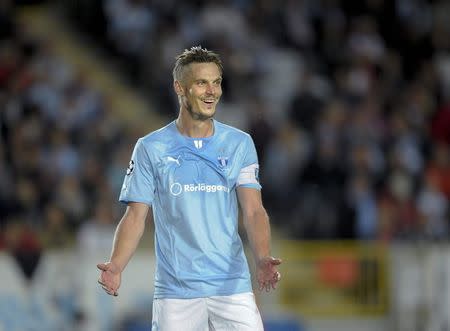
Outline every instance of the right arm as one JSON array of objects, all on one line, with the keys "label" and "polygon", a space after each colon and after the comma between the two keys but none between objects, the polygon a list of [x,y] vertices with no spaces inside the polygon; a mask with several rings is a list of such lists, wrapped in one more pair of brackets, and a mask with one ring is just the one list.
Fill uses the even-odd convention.
[{"label": "right arm", "polygon": [[105,263],[99,264],[96,266],[102,271],[98,281],[106,292],[111,295],[117,296],[118,295],[117,291],[120,286],[122,272],[125,268],[135,251],[143,234],[145,227],[145,222],[149,207],[149,206],[143,203],[130,202],[123,216],[116,229],[114,237],[110,261]]}]

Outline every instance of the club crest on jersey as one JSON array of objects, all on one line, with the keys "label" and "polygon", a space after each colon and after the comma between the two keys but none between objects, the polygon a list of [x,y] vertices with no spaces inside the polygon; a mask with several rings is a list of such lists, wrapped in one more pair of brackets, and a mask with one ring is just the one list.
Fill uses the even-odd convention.
[{"label": "club crest on jersey", "polygon": [[228,164],[228,157],[220,156],[218,158],[219,163],[222,168],[225,168]]}]

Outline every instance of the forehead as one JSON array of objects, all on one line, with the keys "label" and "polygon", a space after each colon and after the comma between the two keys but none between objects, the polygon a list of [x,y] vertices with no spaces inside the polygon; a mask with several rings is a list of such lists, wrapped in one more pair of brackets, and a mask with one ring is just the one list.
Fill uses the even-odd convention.
[{"label": "forehead", "polygon": [[190,74],[190,78],[194,80],[201,79],[214,80],[222,76],[218,66],[213,62],[209,62],[207,63],[192,63],[188,66]]}]

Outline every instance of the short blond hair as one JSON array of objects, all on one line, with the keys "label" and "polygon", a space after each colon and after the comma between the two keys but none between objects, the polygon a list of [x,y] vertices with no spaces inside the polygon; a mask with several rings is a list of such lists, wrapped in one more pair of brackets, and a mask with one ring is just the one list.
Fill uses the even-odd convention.
[{"label": "short blond hair", "polygon": [[216,53],[200,46],[194,46],[189,49],[185,49],[182,54],[177,55],[175,65],[173,71],[173,79],[178,81],[183,80],[184,70],[189,64],[194,63],[215,63],[218,67],[221,75],[223,71],[223,67],[222,62],[219,55]]}]

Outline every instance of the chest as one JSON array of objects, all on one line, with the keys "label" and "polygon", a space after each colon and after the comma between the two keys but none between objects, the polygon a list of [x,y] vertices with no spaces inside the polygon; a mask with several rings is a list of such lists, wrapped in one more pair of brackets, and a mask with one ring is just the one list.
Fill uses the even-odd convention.
[{"label": "chest", "polygon": [[167,190],[174,185],[180,185],[184,187],[195,187],[204,188],[212,187],[212,189],[219,187],[224,190],[230,190],[235,186],[243,161],[241,154],[239,151],[239,146],[226,146],[213,149],[211,145],[207,150],[195,149],[184,146],[169,148],[160,154],[155,165],[156,176],[161,189]]}]

